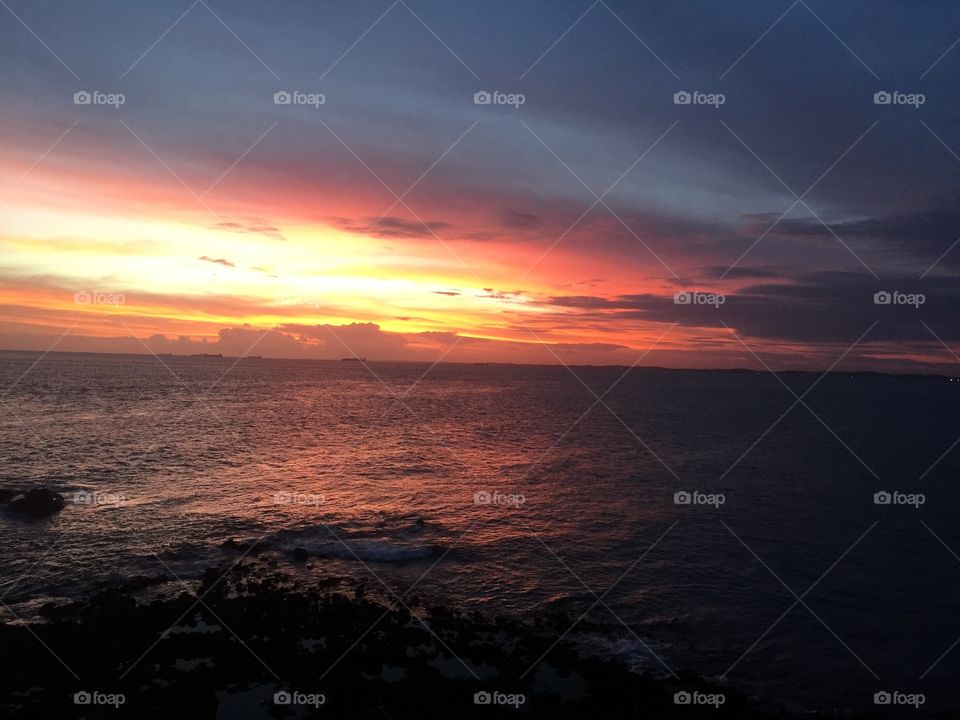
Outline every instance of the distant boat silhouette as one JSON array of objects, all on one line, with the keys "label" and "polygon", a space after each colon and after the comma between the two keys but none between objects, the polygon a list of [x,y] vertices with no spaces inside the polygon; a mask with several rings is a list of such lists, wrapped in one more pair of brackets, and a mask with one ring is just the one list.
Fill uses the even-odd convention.
[{"label": "distant boat silhouette", "polygon": [[349,362],[353,361],[354,362],[366,362],[366,358],[364,357],[344,357],[346,358],[341,358],[341,361]]},{"label": "distant boat silhouette", "polygon": [[224,356],[221,354],[216,354],[200,353],[198,354],[192,354],[192,357],[206,357],[208,358],[213,357],[217,358],[221,358]]}]

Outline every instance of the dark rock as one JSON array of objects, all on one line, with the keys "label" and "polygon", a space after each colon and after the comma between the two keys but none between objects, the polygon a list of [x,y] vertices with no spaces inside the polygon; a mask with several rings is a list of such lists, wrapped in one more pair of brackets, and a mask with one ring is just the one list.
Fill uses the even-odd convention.
[{"label": "dark rock", "polygon": [[[291,708],[270,707],[271,693],[286,687],[330,689],[332,702],[350,702],[344,712],[301,714],[297,717],[390,718],[401,720],[524,718],[528,720],[573,720],[585,717],[643,717],[652,720],[688,720],[699,717],[726,720],[867,720],[863,715],[793,714],[772,705],[761,708],[739,692],[684,672],[672,679],[639,673],[616,659],[582,655],[572,642],[558,642],[555,630],[473,612],[469,615],[432,601],[426,614],[363,597],[363,583],[356,584],[356,598],[303,588],[287,573],[262,574],[262,569],[240,565],[207,569],[199,606],[194,592],[139,602],[122,590],[108,590],[82,602],[44,608],[45,622],[31,626],[0,624],[0,647],[3,651],[0,717],[45,718],[78,717],[72,698],[78,686],[66,673],[37,671],[38,667],[51,667],[47,647],[56,647],[75,668],[83,664],[83,680],[90,686],[124,694],[127,703],[109,716],[140,720],[225,717],[227,704],[262,710],[262,717],[292,717]],[[523,694],[527,700],[520,710],[474,707],[470,699],[485,685],[448,675],[436,665],[457,666],[456,657],[475,666],[492,666],[502,673],[501,691]],[[724,692],[725,704],[705,711],[676,704],[675,692],[695,689],[703,693]],[[542,662],[566,683],[581,688],[569,698],[537,682],[537,673],[521,674]],[[200,623],[230,627],[231,632],[170,632],[171,619],[179,617],[178,625],[198,627]],[[385,665],[404,669],[404,682],[392,684],[379,678]],[[177,668],[178,659],[209,658],[189,673]],[[233,632],[243,641],[250,653],[239,653]],[[251,655],[269,658],[270,669],[252,660]],[[956,713],[922,717],[956,720]],[[117,668],[127,668],[130,676],[117,680]],[[318,688],[317,677],[329,672],[329,678]],[[284,679],[284,686],[274,684],[273,672]],[[308,648],[302,640],[324,638]]]},{"label": "dark rock", "polygon": [[8,507],[13,511],[36,517],[45,517],[55,514],[63,509],[65,503],[62,495],[42,488],[29,490],[25,495],[16,497],[10,501]]},{"label": "dark rock", "polygon": [[221,544],[221,548],[238,551],[245,554],[256,555],[270,548],[269,544],[258,541],[246,541],[235,538],[230,538]]},{"label": "dark rock", "polygon": [[309,554],[307,550],[301,547],[297,547],[292,551],[292,555],[295,560],[300,561],[307,561]]},{"label": "dark rock", "polygon": [[150,587],[163,584],[171,579],[167,576],[161,575],[154,576],[138,575],[128,579],[117,586],[117,590],[124,592],[135,592]]},{"label": "dark rock", "polygon": [[16,495],[15,491],[4,489],[0,489],[0,503],[9,503]]}]

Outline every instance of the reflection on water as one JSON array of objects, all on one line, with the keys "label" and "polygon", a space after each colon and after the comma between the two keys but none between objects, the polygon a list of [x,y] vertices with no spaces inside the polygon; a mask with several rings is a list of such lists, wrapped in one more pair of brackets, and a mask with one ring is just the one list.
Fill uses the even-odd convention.
[{"label": "reflection on water", "polygon": [[[766,373],[634,370],[599,402],[566,368],[439,365],[419,381],[427,365],[383,363],[362,363],[241,360],[169,357],[135,357],[50,354],[6,395],[0,437],[3,488],[21,489],[41,482],[67,495],[68,508],[48,522],[0,516],[0,590],[6,602],[28,608],[45,598],[82,594],[121,579],[162,573],[161,559],[184,578],[238,556],[257,540],[256,556],[288,564],[306,554],[305,574],[380,577],[401,591],[420,579],[415,593],[497,612],[590,614],[573,636],[589,649],[624,657],[641,667],[663,669],[649,649],[673,669],[693,669],[788,703],[845,707],[852,688],[936,688],[960,671],[960,654],[947,656],[921,683],[918,678],[960,635],[960,565],[934,536],[960,552],[956,479],[960,455],[948,454],[922,481],[918,479],[960,435],[957,385],[937,379],[831,375],[784,417],[795,398]],[[0,352],[0,387],[10,387],[39,355]],[[600,396],[624,374],[619,368],[576,368],[584,383]],[[874,492],[923,492],[923,507],[874,505]],[[723,502],[675,504],[680,491],[723,496]],[[817,377],[796,373],[783,378],[801,394]]]}]

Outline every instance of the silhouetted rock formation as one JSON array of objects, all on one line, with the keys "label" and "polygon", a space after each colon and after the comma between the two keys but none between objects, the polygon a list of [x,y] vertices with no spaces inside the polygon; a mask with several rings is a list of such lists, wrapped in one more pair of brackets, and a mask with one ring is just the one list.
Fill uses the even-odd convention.
[{"label": "silhouetted rock formation", "polygon": [[8,503],[8,508],[15,512],[35,517],[47,517],[55,514],[62,510],[65,504],[63,496],[43,488],[30,489],[23,495],[13,497]]}]

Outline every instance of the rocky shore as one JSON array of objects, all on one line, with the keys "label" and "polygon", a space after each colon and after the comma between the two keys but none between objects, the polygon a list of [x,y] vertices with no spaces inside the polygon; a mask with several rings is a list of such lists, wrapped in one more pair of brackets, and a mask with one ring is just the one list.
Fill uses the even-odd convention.
[{"label": "rocky shore", "polygon": [[[618,662],[580,655],[572,644],[557,640],[576,618],[543,616],[535,625],[508,618],[464,614],[409,596],[392,606],[360,584],[336,578],[303,587],[279,569],[265,572],[254,560],[230,568],[210,568],[199,583],[181,585],[172,577],[140,577],[86,601],[39,608],[40,621],[0,625],[3,681],[0,685],[0,716],[32,718],[112,717],[147,718],[489,718],[512,717],[541,718],[625,717],[650,718],[794,718],[780,708],[759,705],[730,688],[712,685],[690,674],[676,679],[637,674]],[[144,591],[167,589],[145,601]]]}]

